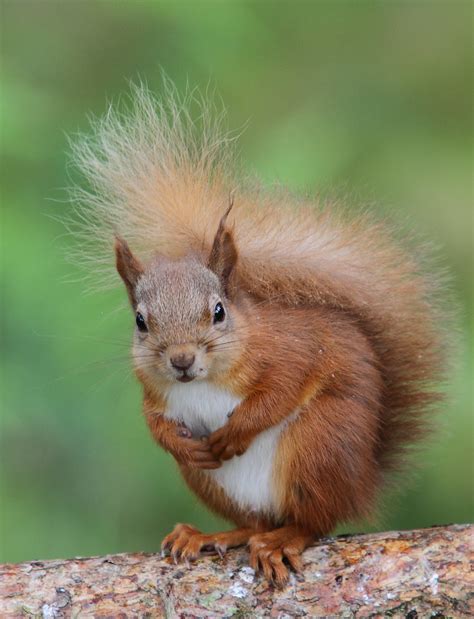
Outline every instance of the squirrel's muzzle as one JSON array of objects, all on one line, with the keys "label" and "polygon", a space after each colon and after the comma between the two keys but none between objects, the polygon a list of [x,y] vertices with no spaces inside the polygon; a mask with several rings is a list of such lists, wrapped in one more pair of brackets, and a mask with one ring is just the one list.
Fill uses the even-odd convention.
[{"label": "squirrel's muzzle", "polygon": [[195,360],[195,355],[192,353],[183,353],[185,352],[170,356],[170,363],[175,369],[185,371],[189,369],[193,364]]},{"label": "squirrel's muzzle", "polygon": [[168,369],[168,377],[181,382],[188,382],[197,378],[202,379],[207,376],[207,366],[204,352],[196,343],[188,343],[176,344],[168,346],[166,353],[166,362]]}]

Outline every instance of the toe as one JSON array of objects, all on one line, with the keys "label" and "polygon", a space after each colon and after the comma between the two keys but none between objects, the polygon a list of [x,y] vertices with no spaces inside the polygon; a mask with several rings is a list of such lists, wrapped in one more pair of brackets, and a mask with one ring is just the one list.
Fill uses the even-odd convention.
[{"label": "toe", "polygon": [[290,545],[288,545],[283,547],[282,551],[284,556],[287,560],[292,569],[296,572],[300,572],[303,567],[303,563],[301,555],[301,552]]},{"label": "toe", "polygon": [[256,551],[250,550],[249,560],[249,564],[252,569],[253,569],[255,573],[259,573],[259,569],[258,556]]},{"label": "toe", "polygon": [[181,556],[183,560],[191,561],[195,561],[198,557],[202,549],[208,542],[208,536],[197,534],[190,537],[181,552]]},{"label": "toe", "polygon": [[262,539],[262,535],[255,535],[250,538],[248,544],[250,552],[249,556],[249,560],[250,566],[256,573],[260,571],[259,558],[259,552],[265,545]]},{"label": "toe", "polygon": [[189,539],[189,535],[187,533],[183,532],[174,542],[171,548],[171,556],[175,561],[179,559],[183,551],[187,544]]},{"label": "toe", "polygon": [[228,460],[235,456],[235,450],[233,446],[234,445],[227,445],[220,455],[220,459],[225,460],[223,461]]},{"label": "toe", "polygon": [[279,549],[272,552],[269,557],[269,561],[272,566],[273,570],[273,581],[276,586],[280,588],[284,587],[288,583],[289,575],[288,568],[284,565],[282,551]]},{"label": "toe", "polygon": [[273,567],[270,561],[270,557],[271,551],[267,549],[263,549],[258,552],[258,562],[261,567],[261,569],[266,580],[273,583]]}]

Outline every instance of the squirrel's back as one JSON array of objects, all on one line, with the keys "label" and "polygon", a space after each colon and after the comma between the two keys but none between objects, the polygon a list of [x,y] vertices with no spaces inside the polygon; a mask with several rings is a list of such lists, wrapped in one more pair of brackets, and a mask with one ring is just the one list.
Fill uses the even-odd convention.
[{"label": "squirrel's back", "polygon": [[202,102],[200,120],[196,125],[189,112],[189,101],[181,101],[170,86],[162,103],[155,100],[143,86],[133,89],[131,109],[126,114],[110,108],[104,118],[93,122],[93,135],[74,143],[75,160],[89,183],[89,190],[75,189],[80,225],[73,228],[81,241],[81,261],[90,263],[92,273],[102,272],[105,284],[113,277],[111,253],[113,234],[123,236],[144,260],[158,252],[173,259],[194,253],[209,252],[219,221],[232,195],[235,204],[229,216],[240,255],[234,278],[250,296],[282,305],[326,305],[348,313],[370,339],[377,356],[384,381],[383,409],[381,415],[378,460],[386,471],[401,465],[401,453],[425,434],[432,404],[439,399],[439,385],[445,363],[443,313],[437,300],[441,279],[406,251],[388,228],[368,214],[352,215],[336,203],[302,199],[280,189],[266,190],[253,180],[242,181],[234,154],[234,138],[222,131],[222,115],[212,110],[212,106]]}]

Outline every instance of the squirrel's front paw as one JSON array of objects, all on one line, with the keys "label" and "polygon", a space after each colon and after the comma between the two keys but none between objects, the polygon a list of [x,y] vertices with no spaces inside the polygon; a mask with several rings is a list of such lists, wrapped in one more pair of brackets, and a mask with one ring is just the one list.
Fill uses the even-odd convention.
[{"label": "squirrel's front paw", "polygon": [[228,460],[235,456],[240,456],[246,451],[251,442],[251,437],[245,436],[240,432],[236,431],[235,428],[229,423],[212,433],[209,438],[209,443],[210,449],[214,457],[219,460]]},{"label": "squirrel's front paw", "polygon": [[186,427],[180,426],[177,430],[175,439],[168,449],[179,464],[195,468],[210,470],[219,468],[221,465],[220,461],[212,454],[208,440],[204,438],[200,440],[191,438],[192,434]]}]

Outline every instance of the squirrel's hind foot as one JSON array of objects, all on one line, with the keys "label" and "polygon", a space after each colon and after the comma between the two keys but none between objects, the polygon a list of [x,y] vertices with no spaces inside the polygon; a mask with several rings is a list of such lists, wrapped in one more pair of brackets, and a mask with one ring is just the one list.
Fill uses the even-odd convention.
[{"label": "squirrel's hind foot", "polygon": [[288,582],[290,573],[289,568],[296,572],[301,572],[303,565],[301,554],[304,550],[313,540],[313,536],[294,526],[286,526],[269,532],[256,534],[250,537],[248,544],[250,549],[250,566],[257,572],[262,571],[266,580],[280,588],[284,587]]}]

